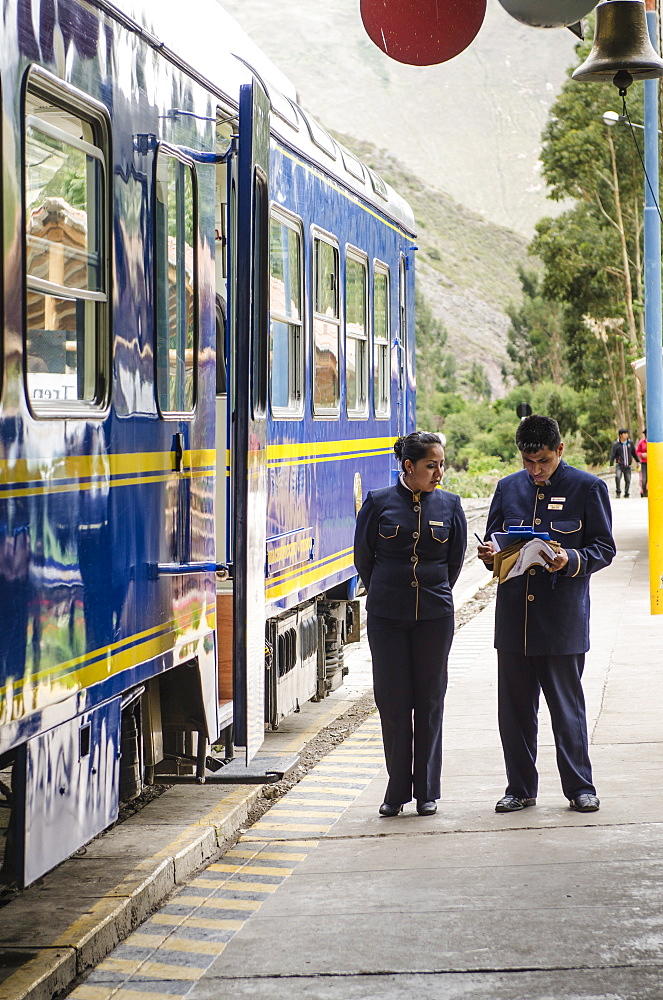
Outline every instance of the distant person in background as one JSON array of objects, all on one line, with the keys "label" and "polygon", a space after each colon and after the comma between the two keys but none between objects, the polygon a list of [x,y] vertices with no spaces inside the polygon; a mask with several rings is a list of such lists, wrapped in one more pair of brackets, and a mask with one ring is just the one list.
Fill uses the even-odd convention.
[{"label": "distant person in background", "polygon": [[618,431],[618,440],[612,443],[609,461],[610,467],[615,466],[615,478],[616,496],[621,497],[621,481],[623,475],[624,481],[624,495],[627,499],[630,494],[631,472],[631,462],[634,461],[640,465],[633,442],[629,437],[628,429],[623,428]]},{"label": "distant person in background", "polygon": [[640,462],[641,478],[641,497],[648,497],[648,484],[647,475],[648,471],[647,462],[647,446],[646,427],[643,432],[643,436],[636,446],[636,454]]},{"label": "distant person in background", "polygon": [[394,450],[402,470],[397,484],[369,492],[357,516],[354,551],[355,566],[367,591],[367,634],[373,662],[374,697],[380,716],[389,782],[379,813],[384,817],[395,817],[415,795],[419,816],[435,814],[440,793],[442,754],[442,720],[447,681],[447,660],[454,632],[453,587],[461,571],[466,545],[466,521],[458,495],[439,489],[444,473],[444,451],[438,435],[415,431],[395,441]]}]

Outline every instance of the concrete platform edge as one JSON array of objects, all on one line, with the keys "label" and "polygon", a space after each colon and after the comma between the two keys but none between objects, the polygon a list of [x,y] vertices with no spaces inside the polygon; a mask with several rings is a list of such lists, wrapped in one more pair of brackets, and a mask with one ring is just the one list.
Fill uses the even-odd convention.
[{"label": "concrete platform edge", "polygon": [[[49,1000],[70,988],[76,978],[89,968],[99,963],[141,923],[150,912],[158,907],[178,885],[184,883],[219,851],[224,844],[238,833],[262,791],[262,785],[239,785],[230,790],[212,811],[189,826],[165,848],[138,864],[118,885],[108,891],[49,945],[0,983],[0,1000]],[[475,564],[462,591],[455,597],[457,609],[486,587],[493,576]],[[315,730],[329,725],[333,717],[340,717],[360,695],[355,694],[341,700],[316,723]],[[314,734],[309,730],[303,736],[309,738]]]},{"label": "concrete platform edge", "polygon": [[166,899],[176,886],[184,882],[219,851],[225,842],[236,834],[248,817],[252,806],[262,791],[262,785],[239,786],[231,796],[226,813],[218,817],[214,812],[208,826],[193,825],[170,846],[180,848],[172,852],[168,849],[141,863],[124,879],[71,925],[65,933],[0,984],[0,1000],[47,1000],[70,987],[77,976],[100,961],[138,926],[145,917]]}]

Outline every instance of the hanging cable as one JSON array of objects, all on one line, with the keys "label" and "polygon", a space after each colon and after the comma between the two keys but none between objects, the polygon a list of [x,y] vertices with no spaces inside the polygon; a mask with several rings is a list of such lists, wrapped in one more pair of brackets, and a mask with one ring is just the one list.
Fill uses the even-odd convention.
[{"label": "hanging cable", "polygon": [[658,197],[653,190],[645,165],[644,159],[638,143],[633,125],[631,121],[626,102],[626,89],[620,89],[620,94],[623,104],[622,113],[624,118],[628,123],[633,139],[642,167],[645,178],[655,206],[662,223],[663,223],[663,217],[660,210]]}]

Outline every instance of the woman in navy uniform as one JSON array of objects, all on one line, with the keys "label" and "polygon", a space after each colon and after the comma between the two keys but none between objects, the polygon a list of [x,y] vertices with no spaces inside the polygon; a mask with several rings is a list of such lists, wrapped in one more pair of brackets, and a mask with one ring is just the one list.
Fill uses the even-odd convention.
[{"label": "woman in navy uniform", "polygon": [[581,680],[589,641],[589,576],[610,564],[616,551],[611,529],[611,510],[607,485],[595,476],[567,465],[561,458],[564,448],[556,420],[533,414],[522,420],[515,435],[525,468],[500,480],[491,504],[484,543],[478,550],[479,557],[489,566],[493,561],[494,548],[489,536],[513,526],[532,526],[535,531],[548,532],[562,547],[549,565],[532,567],[524,574],[498,584],[495,623],[495,646],[498,652],[498,719],[508,781],[505,796],[497,802],[496,812],[509,812],[535,805],[538,785],[536,764],[539,695],[542,689],[550,712],[563,791],[573,809],[591,813],[599,808],[589,757],[585,705]]},{"label": "woman in navy uniform", "polygon": [[452,590],[462,567],[466,543],[466,523],[459,496],[439,489],[444,473],[444,451],[438,435],[416,432],[397,440],[393,449],[403,468],[397,485],[369,492],[357,518],[355,537],[355,565],[367,591],[367,633],[373,661],[374,695],[380,715],[389,782],[379,814],[388,817],[397,815],[414,794],[419,815],[435,814],[440,791],[442,752],[442,716],[447,683],[447,660],[453,636],[454,624]]}]

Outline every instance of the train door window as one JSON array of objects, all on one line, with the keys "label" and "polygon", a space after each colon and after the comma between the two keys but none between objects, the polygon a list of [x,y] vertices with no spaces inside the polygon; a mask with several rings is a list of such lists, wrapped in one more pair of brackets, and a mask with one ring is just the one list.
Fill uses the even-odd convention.
[{"label": "train door window", "polygon": [[193,164],[162,145],[156,158],[155,208],[156,232],[155,245],[156,351],[157,399],[162,413],[190,413],[194,409],[196,382],[196,302],[197,298],[195,184]]},{"label": "train door window", "polygon": [[314,267],[313,364],[313,407],[315,416],[338,416],[340,393],[339,360],[340,321],[339,310],[339,254],[337,246],[328,239],[317,235],[314,239]]},{"label": "train door window", "polygon": [[28,397],[36,413],[104,406],[107,402],[110,365],[108,299],[108,239],[106,162],[108,127],[104,108],[72,88],[63,85],[35,69],[30,74],[24,100],[24,174],[26,287],[25,374]]},{"label": "train door window", "polygon": [[281,417],[300,417],[303,413],[303,336],[302,313],[302,243],[301,230],[298,223],[274,211],[270,220],[270,377],[271,403],[273,415]]},{"label": "train door window", "polygon": [[367,416],[368,386],[368,327],[367,318],[368,296],[367,264],[365,258],[357,252],[348,250],[346,258],[345,281],[345,370],[347,414],[354,418]]},{"label": "train door window", "polygon": [[373,295],[373,379],[375,416],[387,419],[390,415],[390,371],[389,314],[389,272],[387,266],[376,263],[374,272]]},{"label": "train door window", "polygon": [[254,171],[254,229],[253,252],[253,286],[251,323],[252,347],[252,403],[254,419],[264,419],[267,412],[268,382],[268,324],[267,320],[269,305],[269,201],[267,176],[257,165]]},{"label": "train door window", "polygon": [[399,338],[401,346],[405,352],[407,346],[407,293],[406,270],[406,258],[402,253],[400,257],[399,278]]}]

